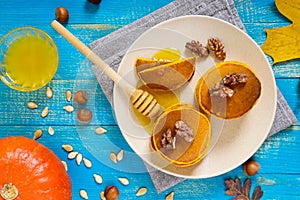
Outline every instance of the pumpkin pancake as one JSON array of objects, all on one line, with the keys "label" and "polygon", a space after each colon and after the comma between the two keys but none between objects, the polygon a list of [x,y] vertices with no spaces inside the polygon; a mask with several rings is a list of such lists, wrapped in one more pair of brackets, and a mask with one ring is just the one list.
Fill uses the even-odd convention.
[{"label": "pumpkin pancake", "polygon": [[211,128],[210,123],[206,116],[201,113],[197,110],[191,105],[187,104],[179,104],[169,108],[163,113],[159,117],[155,122],[152,134],[151,140],[152,148],[160,154],[163,158],[167,159],[171,163],[176,166],[185,167],[193,165],[199,162],[204,158],[207,153],[210,146],[211,134]]},{"label": "pumpkin pancake", "polygon": [[206,72],[203,77],[199,79],[195,91],[195,96],[198,103],[201,109],[206,113],[213,116],[225,119],[232,119],[237,118],[241,116],[250,111],[257,101],[260,96],[261,92],[261,82],[249,66],[244,63],[235,61],[226,61],[218,64]]},{"label": "pumpkin pancake", "polygon": [[140,57],[136,59],[135,64],[135,70],[137,74],[146,69],[148,69],[161,65],[163,65],[171,62],[166,61],[160,61],[147,58],[140,58]]},{"label": "pumpkin pancake", "polygon": [[163,91],[172,91],[177,89],[181,87],[189,81],[192,77],[195,71],[196,61],[197,57],[195,56],[172,62],[153,61],[145,59],[137,59],[135,64],[135,68],[138,76],[142,83],[148,87],[154,90]]}]

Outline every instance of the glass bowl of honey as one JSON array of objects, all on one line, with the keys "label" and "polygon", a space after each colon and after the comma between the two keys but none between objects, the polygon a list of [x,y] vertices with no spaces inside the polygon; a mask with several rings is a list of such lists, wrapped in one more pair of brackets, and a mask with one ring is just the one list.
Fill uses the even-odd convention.
[{"label": "glass bowl of honey", "polygon": [[12,30],[2,37],[0,41],[0,76],[2,81],[11,88],[20,91],[25,91],[27,92],[36,90],[41,88],[51,81],[57,70],[59,57],[56,45],[52,38],[45,32],[37,28],[29,26],[24,26]]}]

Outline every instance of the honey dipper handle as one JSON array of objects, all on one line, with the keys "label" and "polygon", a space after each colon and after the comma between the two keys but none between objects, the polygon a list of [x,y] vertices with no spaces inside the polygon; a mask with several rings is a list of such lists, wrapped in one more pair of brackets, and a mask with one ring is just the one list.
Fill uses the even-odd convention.
[{"label": "honey dipper handle", "polygon": [[85,56],[101,70],[108,76],[117,84],[128,92],[130,96],[134,91],[135,89],[131,86],[117,73],[88,47],[83,43],[68,30],[56,20],[53,20],[51,24],[52,27],[67,40]]}]

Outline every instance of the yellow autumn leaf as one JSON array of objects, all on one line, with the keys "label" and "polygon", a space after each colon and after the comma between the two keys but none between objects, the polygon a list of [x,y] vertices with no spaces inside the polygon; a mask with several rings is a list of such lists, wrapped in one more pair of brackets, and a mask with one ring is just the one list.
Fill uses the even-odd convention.
[{"label": "yellow autumn leaf", "polygon": [[264,52],[273,58],[274,64],[280,62],[300,58],[300,4],[300,0],[275,0],[275,3],[279,11],[290,20],[294,23],[290,25],[278,28],[266,29],[267,35],[266,41],[264,43],[261,47]]},{"label": "yellow autumn leaf", "polygon": [[299,22],[300,22],[299,12],[300,10],[300,1],[298,0],[275,0],[275,2],[276,6],[280,13],[284,15],[287,18],[294,23]]}]

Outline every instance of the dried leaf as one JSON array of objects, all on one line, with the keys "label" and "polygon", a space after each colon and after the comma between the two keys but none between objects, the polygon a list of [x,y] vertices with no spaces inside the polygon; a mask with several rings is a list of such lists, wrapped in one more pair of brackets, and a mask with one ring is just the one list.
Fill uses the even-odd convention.
[{"label": "dried leaf", "polygon": [[254,190],[252,196],[252,200],[260,200],[260,199],[263,195],[263,191],[261,190],[261,186],[257,186]]},{"label": "dried leaf", "polygon": [[234,196],[233,200],[260,200],[260,199],[263,195],[263,191],[261,191],[261,187],[259,186],[257,186],[253,192],[252,197],[251,199],[250,194],[250,192],[252,184],[250,179],[249,178],[245,179],[243,187],[239,178],[234,179],[236,180],[231,179],[225,180],[225,184],[226,190],[225,192],[227,195]]},{"label": "dried leaf", "polygon": [[278,28],[266,29],[267,37],[265,43],[261,47],[264,52],[272,57],[274,64],[280,62],[300,58],[300,46],[298,45],[300,41],[299,35],[300,29],[300,16],[299,18],[300,7],[299,3],[298,3],[293,0],[275,0],[276,5],[279,11],[290,20],[294,23],[290,25]]},{"label": "dried leaf", "polygon": [[251,179],[246,179],[244,183],[243,192],[247,197],[250,197],[250,191],[252,184],[250,180]]},{"label": "dried leaf", "polygon": [[281,14],[282,14],[286,17],[291,21],[295,23],[300,22],[299,13],[300,8],[300,4],[299,1],[289,0],[275,0],[276,7],[277,7]]}]

